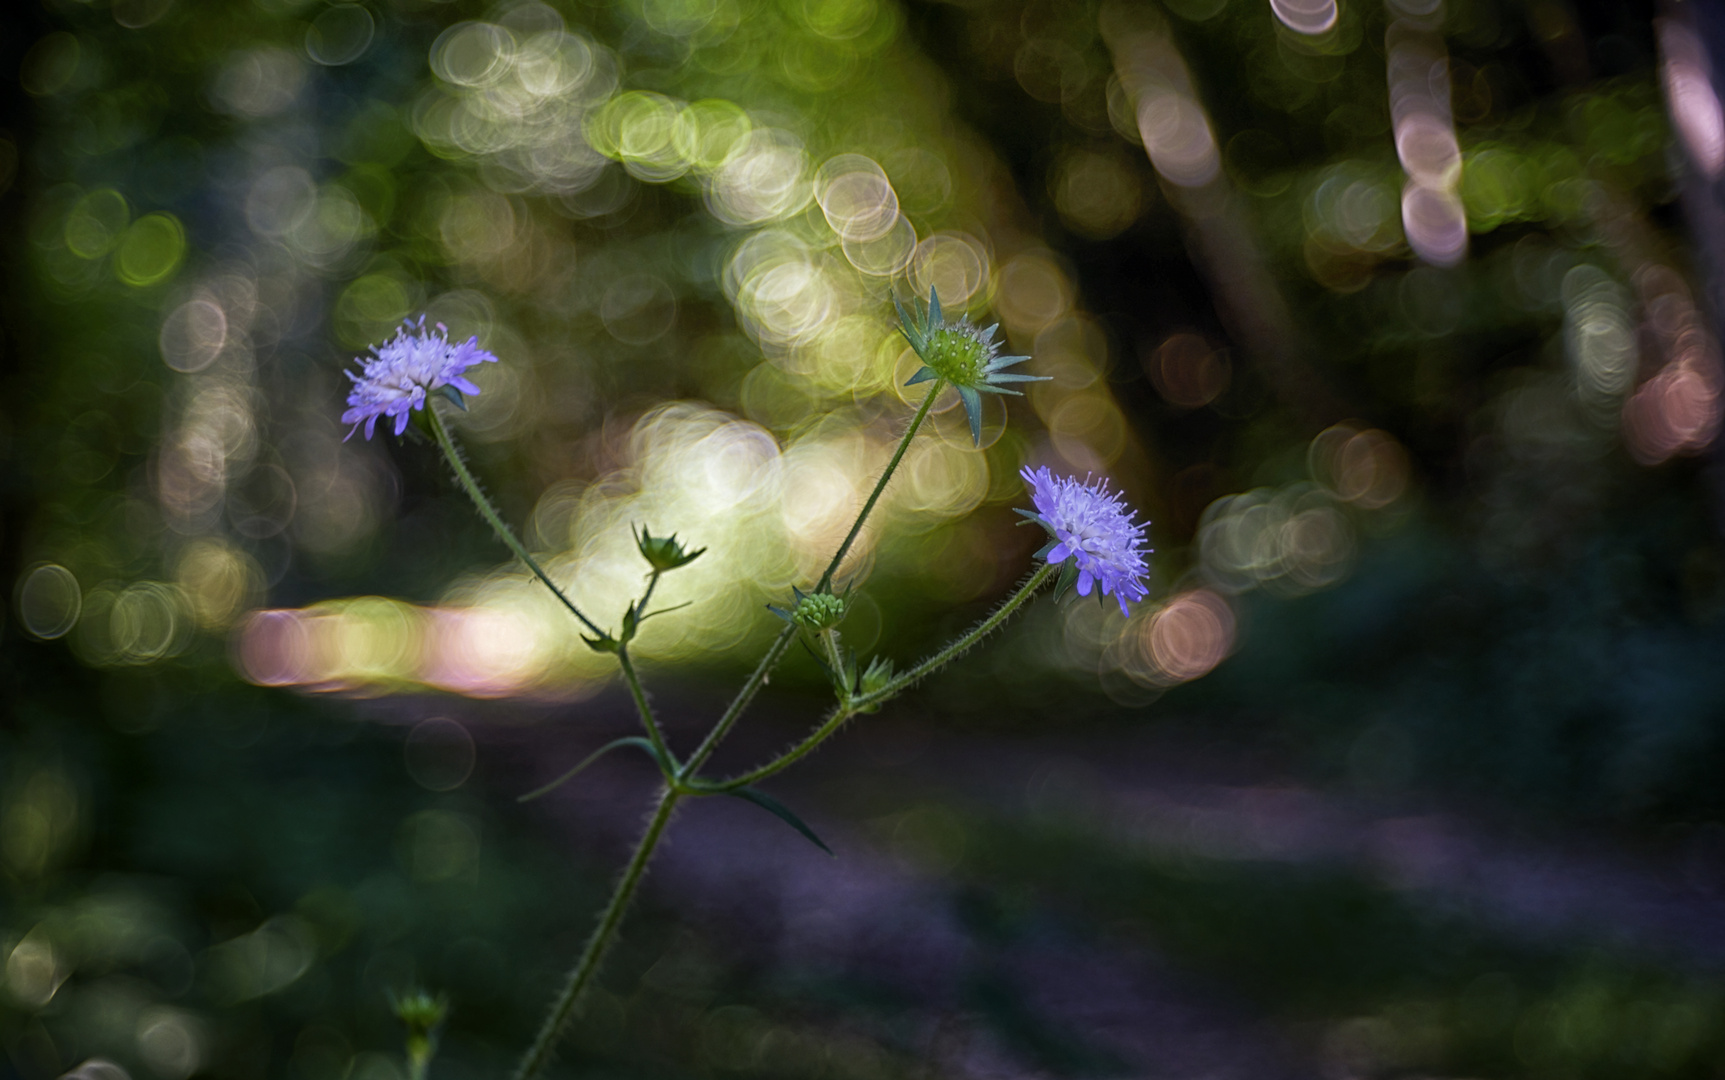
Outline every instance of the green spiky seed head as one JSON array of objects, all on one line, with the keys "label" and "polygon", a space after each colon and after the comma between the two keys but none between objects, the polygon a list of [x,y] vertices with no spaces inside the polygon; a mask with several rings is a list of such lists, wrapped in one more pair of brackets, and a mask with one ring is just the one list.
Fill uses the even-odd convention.
[{"label": "green spiky seed head", "polygon": [[830,593],[817,593],[802,596],[792,613],[792,620],[806,629],[818,632],[833,628],[843,619],[846,606],[843,599]]},{"label": "green spiky seed head", "polygon": [[704,552],[705,548],[689,551],[679,542],[675,534],[669,536],[653,537],[644,526],[636,537],[638,549],[645,560],[658,572],[666,572],[688,564]]},{"label": "green spiky seed head", "polygon": [[938,328],[928,337],[926,351],[922,358],[933,371],[954,386],[973,387],[985,382],[985,366],[992,357],[994,350],[977,329],[966,322]]}]

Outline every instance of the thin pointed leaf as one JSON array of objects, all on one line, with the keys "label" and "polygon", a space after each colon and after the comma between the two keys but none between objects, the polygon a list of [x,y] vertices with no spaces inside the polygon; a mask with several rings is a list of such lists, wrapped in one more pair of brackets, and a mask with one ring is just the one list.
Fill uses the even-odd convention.
[{"label": "thin pointed leaf", "polygon": [[763,808],[789,825],[830,856],[837,856],[791,809],[758,789],[751,787],[744,787],[727,793]]},{"label": "thin pointed leaf", "polygon": [[467,411],[464,396],[458,388],[446,384],[434,392],[443,396],[463,412]]},{"label": "thin pointed leaf", "polygon": [[1058,602],[1075,583],[1079,574],[1077,559],[1069,559],[1062,565],[1062,569],[1055,588],[1054,599]]},{"label": "thin pointed leaf", "polygon": [[769,611],[782,620],[789,624],[795,625],[791,612],[779,607],[770,604],[766,606]]},{"label": "thin pointed leaf", "polygon": [[926,351],[926,338],[922,329],[917,325],[917,321],[904,307],[895,295],[893,302],[901,321],[901,330],[919,356]]},{"label": "thin pointed leaf", "polygon": [[1060,544],[1059,538],[1055,537],[1050,540],[1034,553],[1033,558],[1041,559],[1046,557],[1048,553]]},{"label": "thin pointed leaf", "polygon": [[937,290],[931,286],[930,299],[928,313],[928,322],[929,332],[945,325],[944,317]]},{"label": "thin pointed leaf", "polygon": [[546,785],[518,797],[517,801],[523,803],[543,796],[571,779],[612,750],[628,745],[637,746],[646,751],[664,769],[665,765],[648,739],[637,736],[631,736],[618,739],[606,744],[591,754],[574,767]]},{"label": "thin pointed leaf", "polygon": [[802,643],[804,648],[820,667],[828,676],[829,681],[837,681],[837,676],[828,663],[805,639]]},{"label": "thin pointed leaf", "polygon": [[980,331],[983,342],[992,342],[994,335],[998,329],[999,324],[995,323]]},{"label": "thin pointed leaf", "polygon": [[640,616],[637,625],[643,624],[647,619],[661,615],[677,611],[693,605],[693,601],[688,601],[671,607],[658,609],[647,614]]},{"label": "thin pointed leaf", "polygon": [[925,365],[918,370],[904,385],[908,386],[928,381],[933,379],[938,378],[938,374],[931,368]]},{"label": "thin pointed leaf", "polygon": [[1044,381],[1051,381],[1053,377],[1045,376],[1036,376],[1017,373],[1008,373],[1004,372],[996,373],[991,372],[988,376],[990,383]]},{"label": "thin pointed leaf", "polygon": [[963,403],[969,422],[974,444],[980,446],[982,418],[981,397],[975,388],[961,386],[957,388]]},{"label": "thin pointed leaf", "polygon": [[985,383],[977,386],[974,390],[1000,395],[1023,396],[1022,392],[992,385]]},{"label": "thin pointed leaf", "polygon": [[1033,358],[1025,354],[1025,356],[998,356],[992,359],[986,366],[985,370],[992,371],[1015,365]]}]

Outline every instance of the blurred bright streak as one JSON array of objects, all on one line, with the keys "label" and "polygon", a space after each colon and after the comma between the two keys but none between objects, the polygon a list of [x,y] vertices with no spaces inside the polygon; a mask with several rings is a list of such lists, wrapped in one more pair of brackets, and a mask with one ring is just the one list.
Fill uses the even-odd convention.
[{"label": "blurred bright streak", "polygon": [[1408,181],[1402,196],[1402,223],[1409,245],[1418,257],[1434,266],[1448,267],[1459,265],[1467,254],[1468,234],[1466,214],[1460,199],[1452,189],[1429,187],[1416,179]]},{"label": "blurred bright streak", "polygon": [[312,682],[314,642],[307,624],[314,616],[290,609],[261,610],[252,614],[235,638],[234,660],[241,674],[255,684],[267,686],[289,686]]},{"label": "blurred bright streak", "polygon": [[431,609],[432,628],[420,677],[429,685],[474,697],[494,697],[520,693],[532,687],[543,675],[549,659],[544,643],[546,627],[529,611],[480,607]]},{"label": "blurred bright streak", "polygon": [[1183,187],[1199,187],[1213,180],[1220,172],[1220,155],[1209,121],[1200,105],[1188,95],[1165,91],[1142,98],[1137,109],[1138,129],[1154,167],[1167,181]]},{"label": "blurred bright streak", "polygon": [[1604,428],[1616,425],[1624,399],[1634,385],[1640,359],[1635,330],[1628,311],[1629,294],[1599,267],[1584,263],[1571,269],[1564,277],[1561,292],[1565,306],[1564,342],[1576,379],[1578,397],[1588,417]]},{"label": "blurred bright streak", "polygon": [[1398,157],[1409,176],[1428,186],[1441,187],[1454,184],[1461,165],[1461,155],[1455,131],[1446,118],[1433,112],[1411,111],[1396,125],[1395,134]]},{"label": "blurred bright streak", "polygon": [[1237,621],[1227,600],[1211,590],[1201,588],[1174,596],[1146,618],[1134,621],[1131,632],[1135,635],[1138,656],[1126,668],[1128,674],[1141,678],[1153,685],[1170,685],[1199,678],[1213,670],[1234,648]]},{"label": "blurred bright streak", "polygon": [[1271,8],[1276,18],[1291,30],[1306,35],[1322,34],[1335,26],[1339,16],[1337,0],[1271,0]]},{"label": "blurred bright streak", "polygon": [[1717,179],[1725,165],[1725,114],[1714,86],[1708,50],[1691,28],[1671,17],[1656,20],[1668,107],[1675,127],[1691,159],[1708,179]]},{"label": "blurred bright streak", "polygon": [[860,245],[881,238],[893,229],[900,217],[898,198],[883,169],[873,159],[857,154],[843,154],[830,159],[817,170],[815,181],[815,197],[830,227],[844,241]]},{"label": "blurred bright streak", "polygon": [[1392,13],[1399,9],[1401,13],[1386,29],[1387,78],[1395,143],[1399,159],[1409,179],[1402,192],[1402,221],[1409,245],[1420,259],[1437,266],[1457,266],[1467,255],[1468,234],[1466,213],[1456,191],[1461,179],[1461,156],[1454,128],[1448,55],[1437,27],[1441,24],[1442,0],[1425,3],[1391,4]]}]

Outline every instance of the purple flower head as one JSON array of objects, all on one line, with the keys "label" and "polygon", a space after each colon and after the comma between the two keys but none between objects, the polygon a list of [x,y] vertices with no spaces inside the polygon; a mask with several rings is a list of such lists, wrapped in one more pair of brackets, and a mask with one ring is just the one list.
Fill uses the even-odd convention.
[{"label": "purple flower head", "polygon": [[1089,596],[1094,585],[1100,584],[1101,594],[1115,595],[1125,615],[1128,601],[1138,602],[1148,594],[1142,579],[1147,573],[1144,525],[1133,522],[1134,515],[1116,493],[1110,492],[1106,480],[1095,484],[1070,477],[1055,478],[1045,466],[1034,471],[1024,468],[1020,474],[1031,487],[1036,514],[1018,511],[1042,524],[1053,538],[1041,553],[1051,565],[1073,560],[1077,572],[1075,589],[1080,596]]},{"label": "purple flower head", "polygon": [[497,362],[498,357],[478,347],[476,336],[459,345],[449,342],[445,325],[435,323],[435,331],[426,329],[423,314],[417,324],[405,321],[393,339],[371,349],[371,358],[357,358],[363,365],[360,373],[344,372],[354,384],[347,400],[349,407],[340,419],[355,426],[347,435],[349,439],[363,421],[367,440],[371,438],[379,417],[394,417],[394,433],[401,436],[413,410],[424,408],[428,394],[449,386],[468,394],[479,394],[479,388],[462,375],[469,368],[483,362]]}]

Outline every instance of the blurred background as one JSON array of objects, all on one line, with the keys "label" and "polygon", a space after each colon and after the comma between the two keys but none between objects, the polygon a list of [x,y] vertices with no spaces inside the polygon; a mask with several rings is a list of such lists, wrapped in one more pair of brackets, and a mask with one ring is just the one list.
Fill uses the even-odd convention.
[{"label": "blurred background", "polygon": [[[835,862],[745,803],[689,805],[556,1072],[567,1077],[1705,1077],[1725,1075],[1725,496],[1716,451],[1721,419],[1725,25],[1711,8],[1579,0],[503,0],[29,0],[0,32],[0,227],[4,233],[0,521],[0,1075],[28,1080],[406,1080],[390,995],[423,986],[452,1002],[437,1078],[495,1076],[527,1043],[649,805],[652,769],[619,756],[539,803],[514,801],[634,723],[609,665],[487,532],[424,440],[345,439],[343,369],[420,313],[498,354],[454,428],[502,510],[587,612],[612,625],[642,581],[632,525],[710,549],[658,594],[690,608],[648,624],[637,650],[676,745],[691,747],[777,629],[765,606],[818,576],[913,410],[889,299],[938,290],[1051,378],[988,414],[980,448],[946,399],[842,572],[857,585],[846,642],[908,663],[977,617],[1023,573],[1040,538],[1014,527],[1024,465],[1108,475],[1151,522],[1153,598],[1133,611],[1041,601],[986,648],[771,785],[839,851]],[[801,734],[823,708],[818,670],[793,656],[718,762],[742,767]]]}]

